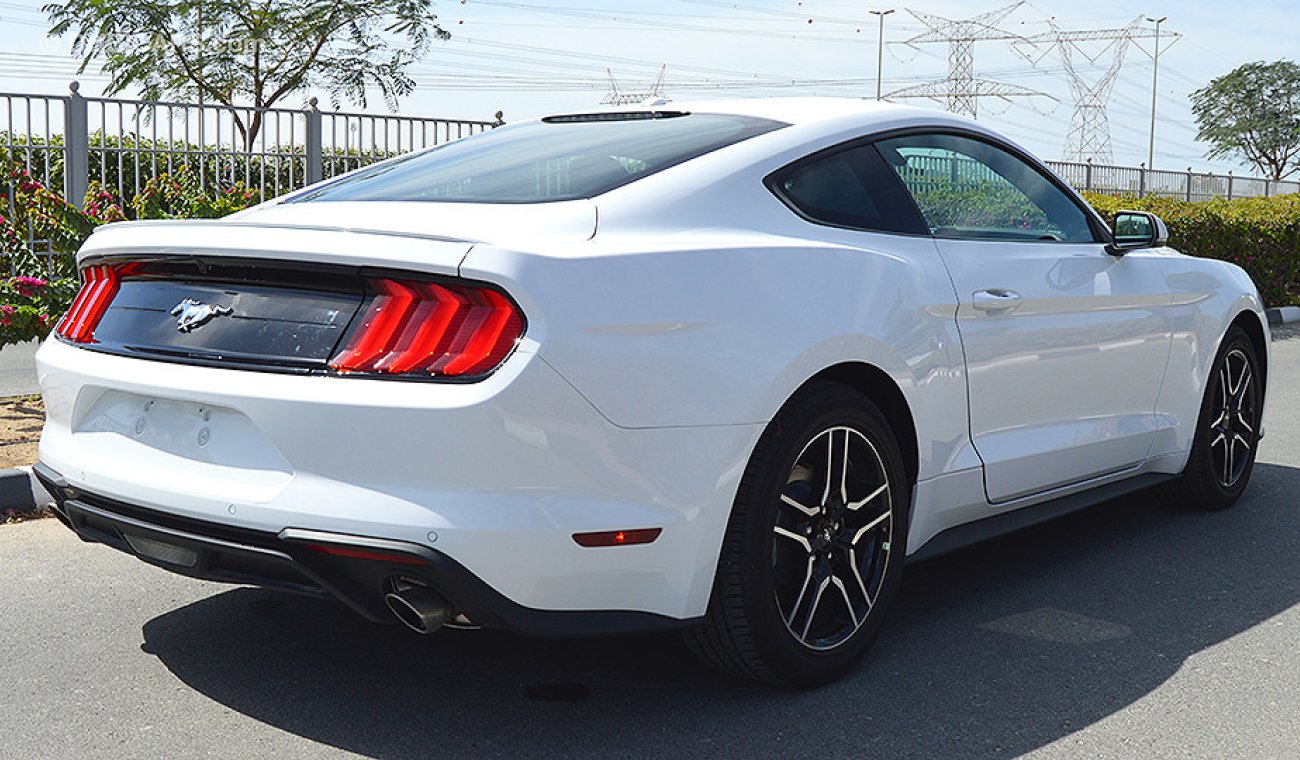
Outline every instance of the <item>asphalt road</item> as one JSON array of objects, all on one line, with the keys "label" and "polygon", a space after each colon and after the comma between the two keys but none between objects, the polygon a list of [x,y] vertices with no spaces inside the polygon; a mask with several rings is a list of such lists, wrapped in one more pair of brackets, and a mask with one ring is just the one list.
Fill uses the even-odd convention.
[{"label": "asphalt road", "polygon": [[1145,495],[1128,498],[910,568],[899,604],[867,662],[843,681],[818,691],[791,694],[732,681],[698,667],[673,635],[543,643],[495,633],[446,632],[427,638],[365,623],[340,606],[199,582],[158,571],[107,549],[81,544],[52,520],[0,528],[0,758],[378,756],[384,757],[695,756],[1038,758],[1280,758],[1300,756],[1300,460],[1300,335],[1276,341],[1266,438],[1251,488],[1235,509],[1215,514],[1188,513]]}]

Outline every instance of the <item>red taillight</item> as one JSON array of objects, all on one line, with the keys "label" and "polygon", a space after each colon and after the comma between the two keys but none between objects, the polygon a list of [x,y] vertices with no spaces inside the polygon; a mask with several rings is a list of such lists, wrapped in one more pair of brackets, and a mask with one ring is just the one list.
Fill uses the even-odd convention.
[{"label": "red taillight", "polygon": [[81,289],[69,309],[57,327],[56,332],[68,340],[79,343],[92,342],[95,330],[118,291],[123,276],[131,274],[138,268],[138,264],[121,264],[117,265],[98,265],[87,267],[84,271],[84,281]]},{"label": "red taillight", "polygon": [[365,307],[360,325],[354,329],[344,348],[330,363],[331,367],[343,373],[359,372],[394,375],[422,375],[436,377],[467,377],[483,374],[496,368],[514,347],[523,332],[523,316],[509,299],[493,290],[469,285],[385,279],[370,280],[374,293]]}]

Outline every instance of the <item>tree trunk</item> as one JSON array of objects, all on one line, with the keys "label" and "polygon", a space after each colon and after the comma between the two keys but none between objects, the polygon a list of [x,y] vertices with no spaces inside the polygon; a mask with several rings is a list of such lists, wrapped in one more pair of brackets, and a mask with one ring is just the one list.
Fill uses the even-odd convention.
[{"label": "tree trunk", "polygon": [[248,129],[244,136],[245,138],[245,147],[247,151],[251,152],[255,141],[262,127],[264,116],[264,111],[260,109],[254,109],[252,115]]}]

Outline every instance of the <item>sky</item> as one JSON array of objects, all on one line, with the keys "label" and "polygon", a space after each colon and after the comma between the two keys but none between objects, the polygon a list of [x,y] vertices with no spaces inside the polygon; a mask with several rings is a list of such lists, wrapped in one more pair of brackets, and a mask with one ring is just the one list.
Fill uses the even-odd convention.
[{"label": "sky", "polygon": [[[623,91],[644,92],[664,70],[664,94],[671,99],[797,95],[875,97],[878,21],[868,10],[896,9],[885,18],[882,86],[885,93],[947,76],[948,44],[904,44],[928,29],[915,12],[960,20],[1010,3],[921,0],[892,5],[882,0],[607,0],[438,0],[433,7],[452,40],[438,43],[410,72],[419,85],[400,105],[400,113],[488,120],[499,109],[508,121],[596,106],[610,92],[609,69]],[[1205,159],[1187,95],[1244,62],[1300,58],[1300,0],[1089,0],[1035,0],[1021,4],[998,26],[1007,32],[1029,38],[1051,30],[1049,18],[1064,30],[1119,29],[1138,18],[1163,17],[1156,109],[1155,168],[1250,172],[1239,164]],[[1061,159],[1075,103],[1058,50],[994,39],[975,43],[975,75],[1042,93],[1038,96],[981,100],[979,119],[1047,159]],[[92,68],[78,76],[67,39],[48,39],[42,0],[0,0],[0,93],[66,93],[69,80],[78,79],[85,95],[99,95],[108,80]],[[1153,40],[1143,39],[1126,48],[1108,110],[1115,163],[1134,166],[1147,160],[1152,96]],[[1091,84],[1110,64],[1117,49],[1104,43],[1081,43],[1071,58],[1081,78]],[[385,112],[381,98],[374,97],[364,111]],[[939,109],[943,104],[921,98],[905,102]],[[285,103],[290,108],[304,105],[307,93]]]}]

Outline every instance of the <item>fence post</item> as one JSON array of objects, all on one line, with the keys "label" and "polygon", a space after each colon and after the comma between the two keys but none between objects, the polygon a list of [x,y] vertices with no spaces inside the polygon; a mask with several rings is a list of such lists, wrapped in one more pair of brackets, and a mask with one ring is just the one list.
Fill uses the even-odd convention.
[{"label": "fence post", "polygon": [[1188,166],[1186,174],[1186,179],[1185,200],[1189,202],[1192,200],[1192,182],[1193,178],[1192,171],[1192,167]]},{"label": "fence post", "polygon": [[1234,179],[1232,170],[1227,171],[1227,200],[1233,200],[1233,179]]},{"label": "fence post", "polygon": [[1263,179],[1264,185],[1264,197],[1269,197],[1270,193],[1270,181],[1267,177]]},{"label": "fence post", "polygon": [[309,100],[309,105],[305,112],[306,123],[305,144],[305,180],[308,185],[321,181],[323,176],[322,121],[317,99],[313,97]]},{"label": "fence post", "polygon": [[82,208],[89,184],[89,163],[88,146],[89,138],[86,100],[79,93],[79,83],[74,81],[69,84],[70,93],[65,100],[64,127],[64,199],[78,208]]},{"label": "fence post", "polygon": [[1145,196],[1147,193],[1147,169],[1145,163],[1140,163],[1139,168],[1139,196]]},{"label": "fence post", "polygon": [[1093,161],[1091,157],[1086,159],[1085,176],[1085,189],[1088,193],[1092,191],[1093,175]]}]

